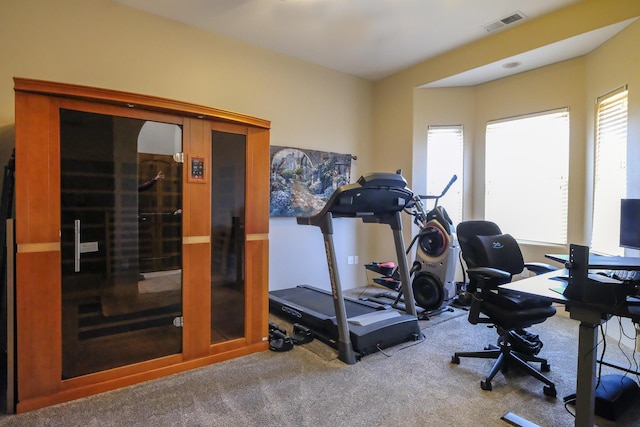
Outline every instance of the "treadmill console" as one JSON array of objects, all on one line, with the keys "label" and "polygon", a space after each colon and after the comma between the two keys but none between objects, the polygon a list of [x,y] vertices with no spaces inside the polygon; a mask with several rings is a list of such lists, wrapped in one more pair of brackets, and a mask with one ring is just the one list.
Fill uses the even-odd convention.
[{"label": "treadmill console", "polygon": [[390,187],[405,188],[407,183],[405,179],[401,175],[394,173],[387,173],[375,172],[367,174],[361,176],[356,182],[363,187]]},{"label": "treadmill console", "polygon": [[298,224],[319,225],[327,218],[329,213],[335,218],[340,217],[353,217],[360,218],[365,222],[376,222],[387,223],[395,214],[410,206],[414,203],[412,190],[406,188],[407,182],[401,175],[393,173],[383,173],[377,172],[363,175],[354,183],[341,186],[333,193],[322,210],[311,217],[297,217]]}]

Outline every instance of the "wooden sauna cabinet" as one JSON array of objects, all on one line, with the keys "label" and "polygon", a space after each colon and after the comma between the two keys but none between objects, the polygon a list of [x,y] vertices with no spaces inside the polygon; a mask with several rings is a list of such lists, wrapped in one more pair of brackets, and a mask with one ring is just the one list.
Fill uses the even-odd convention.
[{"label": "wooden sauna cabinet", "polygon": [[[16,412],[24,412],[267,349],[268,323],[269,121],[221,110],[139,94],[20,78],[15,78],[16,120],[16,339]],[[165,175],[148,186],[142,185],[160,171]]]}]

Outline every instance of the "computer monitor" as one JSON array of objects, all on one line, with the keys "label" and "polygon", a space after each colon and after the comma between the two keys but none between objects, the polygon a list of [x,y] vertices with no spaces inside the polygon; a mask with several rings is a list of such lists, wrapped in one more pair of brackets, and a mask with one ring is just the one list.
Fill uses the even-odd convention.
[{"label": "computer monitor", "polygon": [[621,199],[620,220],[620,247],[640,250],[640,199]]}]

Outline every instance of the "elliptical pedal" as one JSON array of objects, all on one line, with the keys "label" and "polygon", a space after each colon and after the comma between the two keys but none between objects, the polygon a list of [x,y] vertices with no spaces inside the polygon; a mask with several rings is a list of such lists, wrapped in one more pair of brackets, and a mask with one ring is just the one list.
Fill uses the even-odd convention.
[{"label": "elliptical pedal", "polygon": [[396,269],[396,264],[390,261],[388,262],[380,262],[374,261],[365,265],[365,269],[375,272],[382,275],[386,277],[391,277]]},{"label": "elliptical pedal", "polygon": [[401,287],[401,283],[400,281],[390,277],[377,277],[372,279],[374,282],[387,288],[396,292],[400,291]]}]

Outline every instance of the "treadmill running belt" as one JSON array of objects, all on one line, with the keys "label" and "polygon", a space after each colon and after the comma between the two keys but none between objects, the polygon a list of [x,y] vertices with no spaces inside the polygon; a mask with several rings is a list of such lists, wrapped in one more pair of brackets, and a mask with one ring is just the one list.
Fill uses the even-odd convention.
[{"label": "treadmill running belt", "polygon": [[[378,304],[345,297],[344,302],[347,318],[355,320],[349,324],[350,338],[354,349],[361,356],[370,354],[384,348],[404,342],[417,340],[420,336],[420,332],[416,317],[393,310],[388,306]],[[306,285],[300,285],[296,287],[269,292],[269,306],[272,313],[286,318],[292,322],[299,323],[311,329],[315,337],[324,342],[339,349],[337,322],[332,292]]]},{"label": "treadmill running belt", "polygon": [[[281,298],[292,304],[298,305],[315,312],[321,313],[328,317],[335,317],[335,309],[333,303],[333,298],[331,294],[327,294],[316,289],[304,287],[296,287],[294,288],[285,289],[270,292],[271,295]],[[347,314],[347,318],[354,317],[369,313],[376,310],[368,305],[358,303],[345,298],[345,306]]]}]

